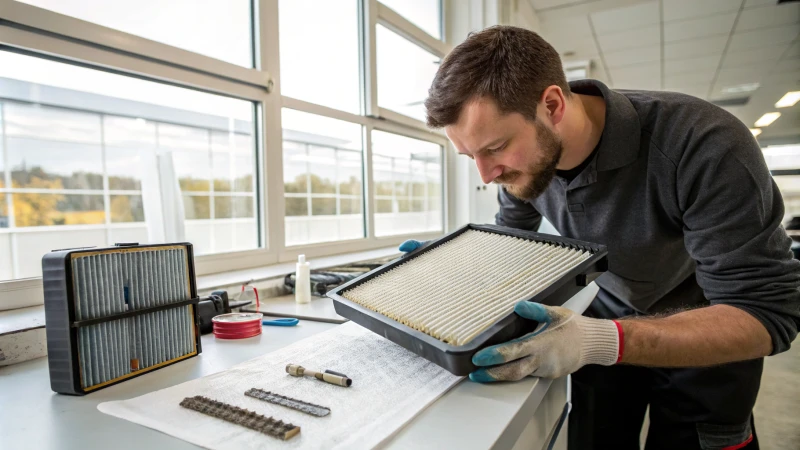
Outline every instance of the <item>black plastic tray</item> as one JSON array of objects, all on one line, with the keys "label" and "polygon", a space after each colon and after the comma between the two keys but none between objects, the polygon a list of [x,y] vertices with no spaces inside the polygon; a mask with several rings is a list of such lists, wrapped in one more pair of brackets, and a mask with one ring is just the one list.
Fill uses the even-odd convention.
[{"label": "black plastic tray", "polygon": [[[83,395],[121,382],[200,354],[202,350],[199,329],[198,303],[192,243],[174,243],[143,245],[135,243],[120,243],[115,246],[102,248],[88,247],[55,250],[43,256],[42,261],[46,331],[51,389],[57,393],[73,395]],[[165,305],[109,315],[99,318],[76,321],[73,268],[71,263],[73,254],[97,253],[101,254],[126,250],[156,250],[162,247],[183,247],[187,253],[189,288],[190,299]],[[97,385],[84,388],[81,383],[82,370],[79,361],[78,327],[113,321],[191,304],[195,351],[186,355],[167,361]]]},{"label": "black plastic tray", "polygon": [[607,250],[605,246],[562,237],[497,226],[468,224],[448,235],[332,290],[326,294],[333,300],[336,313],[353,321],[366,328],[460,376],[467,375],[477,368],[472,362],[472,356],[481,348],[510,340],[530,332],[537,326],[536,322],[523,319],[512,312],[507,316],[499,320],[464,346],[453,346],[349,300],[343,297],[342,293],[390,270],[448,241],[469,230],[476,230],[522,238],[534,241],[559,245],[591,252],[592,256],[535,295],[521,299],[552,306],[560,306],[607,269]]}]

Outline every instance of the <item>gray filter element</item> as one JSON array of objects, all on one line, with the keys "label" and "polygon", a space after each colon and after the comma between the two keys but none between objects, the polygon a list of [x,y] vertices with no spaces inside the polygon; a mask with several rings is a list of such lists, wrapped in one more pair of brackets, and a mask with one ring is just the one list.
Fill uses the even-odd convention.
[{"label": "gray filter element", "polygon": [[460,235],[416,257],[341,294],[344,298],[451,345],[463,346],[499,320],[511,313],[516,302],[534,296],[592,256],[592,252],[505,235],[469,229]]},{"label": "gray filter element", "polygon": [[[77,321],[106,317],[110,315],[178,302],[189,299],[189,279],[185,248],[174,249],[118,252],[77,257],[72,259],[75,288],[75,309]],[[181,307],[87,326],[79,328],[78,345],[83,387],[86,388],[124,376],[132,372],[132,365],[138,365],[139,370],[189,354],[194,350],[190,306]]]},{"label": "gray filter element", "polygon": [[216,401],[206,397],[200,396],[188,397],[181,401],[180,406],[232,423],[249,428],[258,432],[269,435],[282,440],[287,440],[297,435],[300,431],[300,427],[283,421],[261,415],[251,411]]},{"label": "gray filter element", "polygon": [[329,408],[322,406],[309,403],[299,400],[279,395],[268,391],[264,391],[256,388],[252,388],[245,392],[245,395],[272,403],[287,407],[308,414],[319,417],[327,416],[331,412]]}]

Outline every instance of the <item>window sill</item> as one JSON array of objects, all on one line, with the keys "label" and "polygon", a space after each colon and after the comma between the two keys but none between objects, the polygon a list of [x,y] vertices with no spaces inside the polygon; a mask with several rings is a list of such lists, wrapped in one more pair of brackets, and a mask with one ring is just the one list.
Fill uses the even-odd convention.
[{"label": "window sill", "polygon": [[[270,265],[258,268],[236,270],[197,277],[197,286],[198,292],[205,292],[215,289],[231,286],[238,286],[250,280],[267,280],[282,277],[295,271],[295,261]],[[308,259],[312,270],[366,261],[380,258],[384,258],[399,254],[397,245],[393,246],[370,250]]]},{"label": "window sill", "polygon": [[45,319],[44,306],[36,306],[0,312],[0,366],[4,366],[22,362],[46,355],[46,335],[44,331]]}]

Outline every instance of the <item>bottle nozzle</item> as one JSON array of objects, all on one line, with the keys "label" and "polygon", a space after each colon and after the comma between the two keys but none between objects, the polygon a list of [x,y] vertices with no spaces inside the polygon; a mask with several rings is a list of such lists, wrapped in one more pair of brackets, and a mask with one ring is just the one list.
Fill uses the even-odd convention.
[{"label": "bottle nozzle", "polygon": [[300,254],[302,255],[299,255],[298,260],[299,263],[305,263],[306,261],[305,255],[304,254]]}]

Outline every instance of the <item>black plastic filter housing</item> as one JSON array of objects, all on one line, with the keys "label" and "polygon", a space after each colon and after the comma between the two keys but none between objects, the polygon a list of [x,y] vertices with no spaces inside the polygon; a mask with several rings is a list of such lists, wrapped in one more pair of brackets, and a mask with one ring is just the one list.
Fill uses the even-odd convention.
[{"label": "black plastic filter housing", "polygon": [[202,351],[198,324],[197,293],[192,245],[187,243],[152,245],[122,244],[108,248],[83,248],[56,250],[45,255],[42,260],[49,370],[52,391],[64,394],[83,395],[197,355]]},{"label": "black plastic filter housing", "polygon": [[[464,345],[455,346],[406,325],[373,310],[345,298],[343,293],[405,264],[413,264],[413,260],[470,230],[474,230],[503,235],[590,252],[591,256],[574,267],[537,293],[518,299],[559,307],[607,269],[607,250],[605,246],[556,236],[497,226],[469,224],[402,257],[382,266],[328,292],[327,296],[333,299],[336,312],[366,328],[441,366],[456,375],[465,376],[476,369],[471,360],[473,355],[482,348],[512,339],[533,331],[538,323],[520,317],[511,311]],[[480,255],[475,255],[476,267],[480,265]],[[471,273],[463,273],[464,280],[469,279]]]}]

